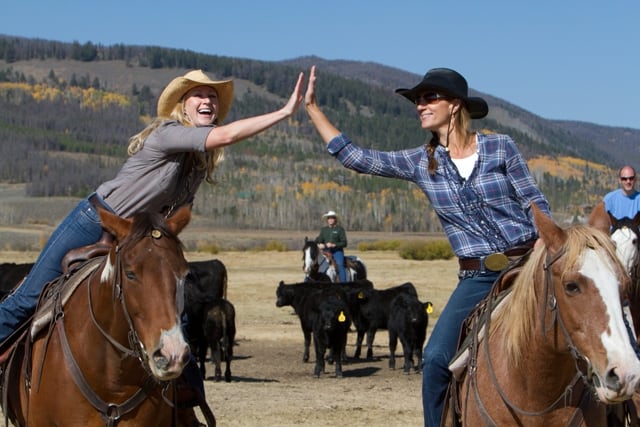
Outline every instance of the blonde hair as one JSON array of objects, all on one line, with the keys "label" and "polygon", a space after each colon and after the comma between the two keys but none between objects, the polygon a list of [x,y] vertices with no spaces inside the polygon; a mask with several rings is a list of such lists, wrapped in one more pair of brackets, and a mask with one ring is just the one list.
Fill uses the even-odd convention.
[{"label": "blonde hair", "polygon": [[[183,107],[183,100],[175,105],[168,118],[164,117],[157,117],[140,132],[130,137],[127,152],[130,157],[143,149],[144,143],[151,133],[164,123],[171,120],[175,120],[185,126],[193,126],[188,117],[184,114]],[[205,181],[209,183],[214,183],[213,174],[216,167],[224,158],[224,148],[218,148],[204,153],[191,153],[190,159],[193,159],[195,169],[199,171],[206,171]],[[213,124],[217,124],[217,117]]]},{"label": "blonde hair", "polygon": [[[456,135],[457,138],[462,141],[467,141],[467,136],[470,131],[471,118],[467,108],[461,106],[457,113],[450,116],[451,132]],[[429,173],[433,175],[438,167],[438,163],[435,157],[435,150],[440,142],[437,133],[432,132],[432,138],[427,144],[427,150],[429,159],[428,168]]]}]

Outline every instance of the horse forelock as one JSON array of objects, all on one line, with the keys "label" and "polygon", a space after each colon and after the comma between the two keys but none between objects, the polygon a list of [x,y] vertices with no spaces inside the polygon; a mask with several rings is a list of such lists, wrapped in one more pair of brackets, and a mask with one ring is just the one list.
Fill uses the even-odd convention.
[{"label": "horse forelock", "polygon": [[146,237],[152,236],[157,240],[166,238],[174,242],[182,248],[182,243],[178,238],[168,227],[165,218],[161,214],[151,213],[141,213],[133,216],[133,224],[130,232],[119,245],[123,248],[132,247]]},{"label": "horse forelock", "polygon": [[[541,313],[539,309],[543,295],[542,286],[545,280],[543,267],[549,250],[543,245],[539,245],[532,253],[515,280],[509,295],[509,303],[501,305],[492,318],[491,335],[503,328],[504,348],[512,363],[517,366],[519,362],[526,353],[527,346],[531,341],[535,325],[534,322],[540,322]],[[566,229],[567,235],[567,240],[564,245],[564,253],[558,261],[557,265],[561,267],[562,274],[560,281],[565,275],[580,269],[585,260],[584,254],[586,249],[597,249],[600,256],[598,261],[606,263],[615,276],[620,280],[619,284],[624,287],[628,285],[627,275],[615,252],[615,248],[608,235],[594,228],[582,225],[576,225]]]}]

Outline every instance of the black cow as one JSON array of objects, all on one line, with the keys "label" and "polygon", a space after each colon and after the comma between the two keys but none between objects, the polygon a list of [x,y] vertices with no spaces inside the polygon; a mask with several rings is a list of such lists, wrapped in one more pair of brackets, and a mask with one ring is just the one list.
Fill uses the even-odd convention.
[{"label": "black cow", "polygon": [[[215,365],[215,379],[219,381],[222,377],[221,366],[221,360],[226,363],[224,378],[226,382],[231,382],[231,371],[230,367],[233,356],[233,347],[236,333],[235,314],[235,309],[231,302],[222,298],[216,300],[208,311],[204,325],[204,334],[211,350],[212,360]],[[206,361],[207,347],[201,345],[198,356],[200,361],[200,367],[203,378],[206,378],[205,359]]]},{"label": "black cow", "polygon": [[[403,346],[404,362],[403,372],[408,374],[413,369],[420,371],[421,364],[422,348],[425,341],[428,322],[428,315],[432,306],[431,302],[422,302],[415,296],[404,293],[399,293],[391,302],[388,324],[389,344],[390,355],[389,366],[391,369],[395,369],[395,354],[398,338]],[[415,354],[417,364],[412,360]]]},{"label": "black cow", "polygon": [[373,343],[377,329],[387,329],[389,317],[391,301],[399,294],[403,293],[417,297],[417,292],[414,285],[409,282],[404,283],[404,284],[385,289],[366,289],[361,291],[358,296],[359,308],[353,312],[353,321],[357,330],[356,349],[354,354],[354,358],[359,358],[361,354],[361,348],[363,339],[366,331],[367,339],[367,359],[373,359]]},{"label": "black cow", "polygon": [[359,280],[354,282],[336,283],[320,281],[311,281],[289,284],[285,284],[282,280],[279,284],[276,291],[276,307],[292,306],[299,318],[304,338],[304,346],[303,361],[308,363],[310,345],[311,341],[312,327],[305,313],[304,304],[307,298],[318,290],[323,289],[335,289],[342,294],[348,305],[350,314],[353,310],[358,309],[359,304],[357,299],[360,292],[365,289],[373,289],[373,284],[367,280]]},{"label": "black cow", "polygon": [[[186,319],[185,331],[192,353],[198,356],[204,351],[205,355],[211,344],[207,341],[204,328],[209,310],[213,307],[216,301],[226,298],[228,277],[226,268],[220,260],[212,259],[212,260],[193,262],[189,263],[189,272],[186,278],[184,289],[185,302],[184,311]],[[199,360],[202,374],[204,375],[204,358]]]},{"label": "black cow", "polygon": [[23,278],[28,274],[34,263],[0,263],[0,300],[10,293]]},{"label": "black cow", "polygon": [[351,321],[347,304],[343,294],[329,288],[324,290],[319,290],[305,299],[304,310],[312,327],[316,357],[316,361],[314,369],[314,376],[319,377],[325,371],[325,353],[329,349],[329,358],[335,362],[335,373],[337,378],[343,377],[341,355],[345,354],[346,341]]}]

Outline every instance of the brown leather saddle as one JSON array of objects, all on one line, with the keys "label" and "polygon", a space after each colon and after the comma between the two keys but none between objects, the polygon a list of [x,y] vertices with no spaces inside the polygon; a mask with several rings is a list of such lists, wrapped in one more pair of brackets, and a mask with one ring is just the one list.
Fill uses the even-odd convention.
[{"label": "brown leather saddle", "polygon": [[[111,247],[114,237],[105,231],[98,242],[71,250],[64,257],[61,264],[63,275],[45,285],[38,304],[38,307],[45,305],[45,300],[52,295],[51,288],[54,287],[60,288],[63,282],[67,282],[70,277],[77,272],[84,263],[91,259],[106,255]],[[6,362],[15,348],[25,337],[35,319],[42,319],[41,310],[37,309],[35,313],[21,324],[7,339],[0,344],[0,366]],[[67,290],[67,298],[72,293]]]}]

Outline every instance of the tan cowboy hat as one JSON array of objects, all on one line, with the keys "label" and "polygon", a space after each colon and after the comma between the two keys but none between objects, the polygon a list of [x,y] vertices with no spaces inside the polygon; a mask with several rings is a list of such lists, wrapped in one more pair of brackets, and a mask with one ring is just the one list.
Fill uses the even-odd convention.
[{"label": "tan cowboy hat", "polygon": [[324,214],[323,213],[323,218],[333,217],[337,219],[337,215],[335,211],[331,210]]},{"label": "tan cowboy hat", "polygon": [[212,80],[201,70],[193,70],[180,77],[173,79],[166,87],[161,94],[158,100],[157,113],[158,116],[169,117],[176,104],[180,102],[185,94],[190,90],[198,86],[209,86],[215,89],[218,95],[219,103],[219,108],[217,114],[217,120],[219,124],[222,123],[230,110],[233,99],[233,80],[226,80],[216,81]]}]

